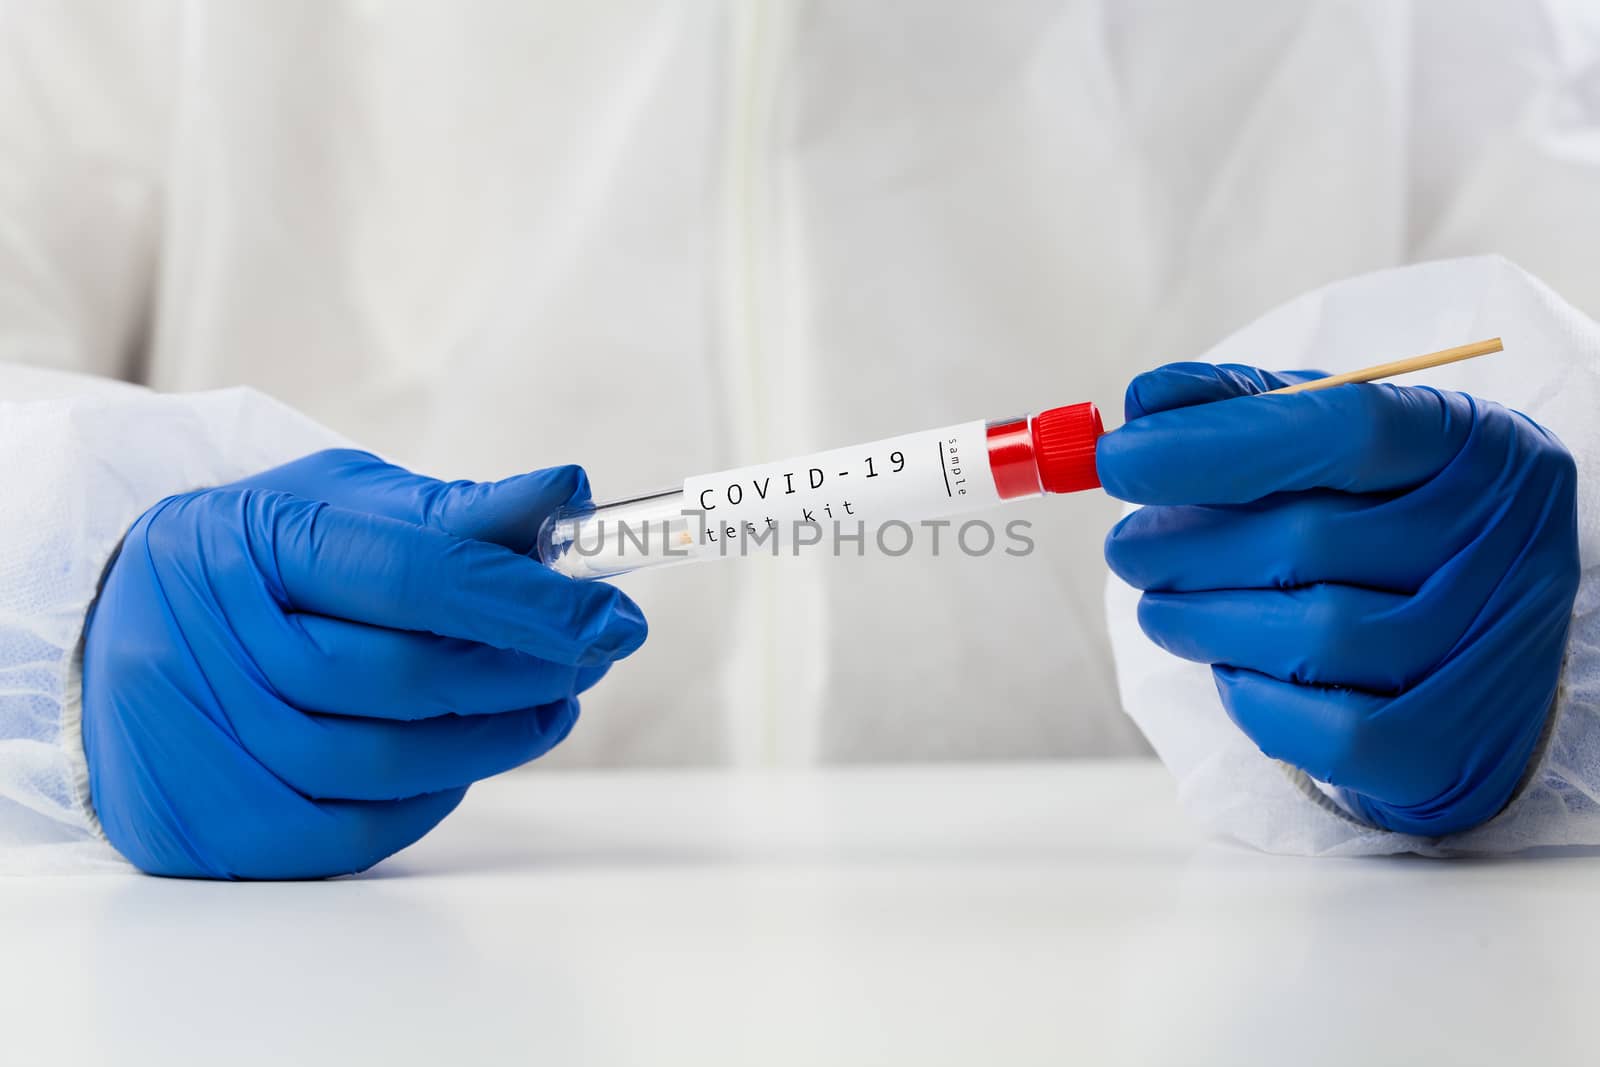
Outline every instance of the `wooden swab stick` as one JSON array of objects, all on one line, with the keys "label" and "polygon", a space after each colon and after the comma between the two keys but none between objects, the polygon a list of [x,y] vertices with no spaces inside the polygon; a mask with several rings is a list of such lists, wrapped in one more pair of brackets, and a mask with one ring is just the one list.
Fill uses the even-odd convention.
[{"label": "wooden swab stick", "polygon": [[1430,353],[1371,366],[1358,370],[1317,379],[1280,388],[1258,395],[1277,395],[1319,390],[1344,384],[1368,382],[1460,361],[1504,350],[1501,339],[1497,337]]}]

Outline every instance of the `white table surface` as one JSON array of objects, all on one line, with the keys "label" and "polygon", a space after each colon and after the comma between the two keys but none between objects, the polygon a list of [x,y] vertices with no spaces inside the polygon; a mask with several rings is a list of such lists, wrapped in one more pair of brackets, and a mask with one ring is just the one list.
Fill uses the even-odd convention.
[{"label": "white table surface", "polygon": [[1286,860],[1203,839],[1180,819],[1171,783],[1156,764],[1126,763],[839,770],[772,775],[693,772],[520,773],[482,784],[432,837],[361,878],[309,884],[207,884],[115,875],[0,880],[0,1063],[276,1063],[1121,1064],[1585,1063],[1600,1058],[1600,857],[1568,854],[1496,861]]}]

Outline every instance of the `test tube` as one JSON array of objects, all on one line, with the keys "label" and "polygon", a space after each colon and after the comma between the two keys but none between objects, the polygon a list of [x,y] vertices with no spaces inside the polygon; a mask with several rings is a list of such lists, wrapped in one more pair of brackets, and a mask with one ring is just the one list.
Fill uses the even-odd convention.
[{"label": "test tube", "polygon": [[538,541],[539,558],[557,572],[576,578],[605,578],[647,567],[761,553],[793,552],[824,542],[829,532],[862,535],[895,521],[907,524],[982,509],[1002,502],[1098,487],[1094,446],[1104,427],[1094,404],[1081,403],[1026,416],[970,422],[802,456],[687,478],[681,487],[613,502],[559,509],[543,523]]}]

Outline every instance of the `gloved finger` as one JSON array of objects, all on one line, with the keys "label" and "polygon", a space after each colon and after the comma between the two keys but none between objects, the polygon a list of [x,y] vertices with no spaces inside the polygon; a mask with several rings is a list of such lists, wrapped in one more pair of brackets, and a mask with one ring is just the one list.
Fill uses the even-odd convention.
[{"label": "gloved finger", "polygon": [[1304,686],[1276,679],[1253,671],[1229,667],[1215,667],[1213,673],[1222,704],[1233,722],[1268,756],[1296,766],[1322,782],[1359,789],[1366,784],[1366,768],[1373,764],[1373,747],[1381,743],[1371,725],[1394,699],[1356,690]]},{"label": "gloved finger", "polygon": [[570,665],[553,663],[521,652],[415,631],[391,629],[317,615],[291,614],[271,630],[271,640],[242,639],[273,690],[285,701],[301,711],[403,720],[413,720],[446,715],[479,715],[512,711],[563,699],[574,692],[580,670]]},{"label": "gloved finger", "polygon": [[560,506],[586,503],[591,498],[587,476],[581,467],[566,464],[493,482],[439,481],[388,463],[369,453],[346,448],[317,452],[235,483],[235,487],[269,489],[433,528],[463,538],[488,541],[524,554],[533,550],[542,520]]},{"label": "gloved finger", "polygon": [[1480,605],[1441,589],[1436,596],[1410,597],[1350,586],[1323,584],[1286,590],[1225,590],[1191,593],[1145,593],[1137,609],[1141,628],[1156,644],[1175,655],[1195,662],[1241,668],[1297,684],[1346,686],[1377,693],[1400,693],[1427,675],[1441,661],[1470,626]]},{"label": "gloved finger", "polygon": [[437,530],[274,493],[247,490],[239,495],[243,528],[264,533],[249,540],[258,571],[281,582],[277,595],[292,610],[396,629],[423,631],[506,649],[514,649],[560,664],[589,666],[630,654],[645,640],[646,626],[638,607],[614,586],[569,580],[525,556],[488,542],[458,539]]},{"label": "gloved finger", "polygon": [[265,714],[238,716],[235,725],[244,748],[281,780],[304,796],[320,800],[395,800],[457,788],[513,768],[541,756],[567,736],[578,716],[577,702],[569,697],[549,704],[495,715],[441,717],[406,723],[373,718],[306,715],[282,704]]},{"label": "gloved finger", "polygon": [[[1186,592],[1215,589],[1290,587],[1328,580],[1406,592],[1418,569],[1405,566],[1420,548],[1392,524],[1360,524],[1356,519],[1395,500],[1391,497],[1316,490],[1301,493],[1277,494],[1256,502],[1232,506],[1186,505],[1152,505],[1139,508],[1116,523],[1106,537],[1103,553],[1111,570],[1131,586],[1143,590]],[[1350,552],[1358,534],[1376,534],[1401,551],[1398,559],[1382,552]]]},{"label": "gloved finger", "polygon": [[1150,505],[1121,520],[1108,535],[1104,553],[1111,568],[1136,588],[1167,591],[1287,587],[1331,581],[1401,593],[1415,593],[1447,568],[1457,575],[1457,592],[1468,585],[1487,597],[1486,579],[1506,572],[1544,520],[1545,507],[1512,506],[1513,500],[1559,501],[1571,470],[1559,451],[1518,447],[1522,417],[1489,403],[1474,401],[1475,422],[1467,442],[1440,475],[1402,494],[1346,494],[1328,490],[1282,493],[1240,505]]},{"label": "gloved finger", "polygon": [[1439,500],[1451,487],[1429,487],[1403,495],[1349,494],[1326,490],[1276,494],[1255,502],[1230,506],[1179,505],[1143,507],[1122,519],[1109,533],[1103,549],[1111,570],[1136,589],[1180,592],[1246,588],[1280,588],[1328,582],[1358,585],[1399,593],[1413,593],[1435,571],[1477,539],[1501,501],[1493,494],[1451,492],[1447,507]]},{"label": "gloved finger", "polygon": [[1243,397],[1151,414],[1104,435],[1097,444],[1097,469],[1107,491],[1121,499],[1148,504],[1239,504],[1282,492],[1323,488],[1355,493],[1388,492],[1412,487],[1438,474],[1462,449],[1473,423],[1473,401],[1466,395],[1383,384],[1358,384],[1299,394]]},{"label": "gloved finger", "polygon": [[[220,854],[210,857],[205,869],[206,877],[283,880],[313,879],[362,871],[422,838],[457,807],[467,791],[464,787],[395,801],[371,802],[321,801],[299,798],[276,811],[271,828],[254,826],[250,807],[237,810],[241,830]],[[270,773],[255,764],[262,776]]]},{"label": "gloved finger", "polygon": [[1289,385],[1326,376],[1323,371],[1307,370],[1275,372],[1239,364],[1213,364],[1201,362],[1177,362],[1137,375],[1125,390],[1125,419],[1130,422],[1157,412],[1219,401],[1241,396],[1263,393]]},{"label": "gloved finger", "polygon": [[574,694],[580,695],[589,690],[605,677],[611,666],[610,661],[596,665],[577,668],[573,689]]}]

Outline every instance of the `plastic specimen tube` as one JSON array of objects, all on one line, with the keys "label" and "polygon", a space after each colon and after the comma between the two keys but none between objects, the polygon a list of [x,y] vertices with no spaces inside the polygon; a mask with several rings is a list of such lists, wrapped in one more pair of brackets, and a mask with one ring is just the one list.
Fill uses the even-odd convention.
[{"label": "plastic specimen tube", "polygon": [[619,501],[558,510],[542,525],[538,543],[539,558],[554,570],[575,578],[609,577],[645,567],[797,548],[820,543],[826,531],[860,533],[896,521],[908,524],[986,508],[1006,501],[1098,487],[1094,446],[1104,427],[1095,405],[1084,403],[1007,419],[981,420],[685,479],[681,487]]}]

